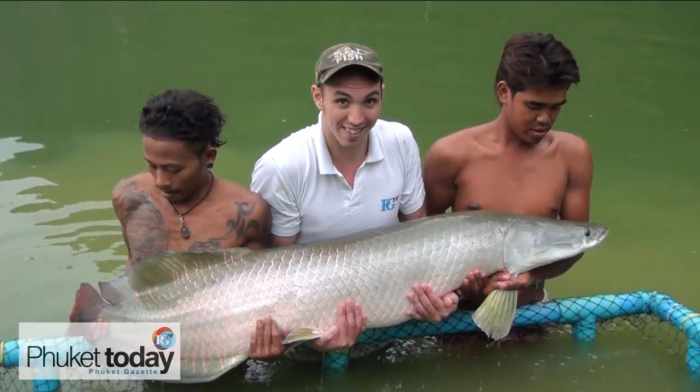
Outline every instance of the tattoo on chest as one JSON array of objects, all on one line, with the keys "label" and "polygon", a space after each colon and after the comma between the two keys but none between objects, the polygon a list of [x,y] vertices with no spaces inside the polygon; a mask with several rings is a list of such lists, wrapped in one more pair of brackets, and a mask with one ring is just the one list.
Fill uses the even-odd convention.
[{"label": "tattoo on chest", "polygon": [[235,246],[241,245],[245,243],[245,237],[250,231],[259,229],[259,223],[254,219],[250,218],[254,210],[255,205],[245,202],[235,202],[235,216],[226,221],[226,232],[222,237],[210,239],[206,241],[196,241],[190,246],[189,250],[195,252],[215,251],[231,245],[232,240],[236,242]]},{"label": "tattoo on chest", "polygon": [[188,250],[192,252],[210,252],[222,249],[221,239],[212,239],[207,241],[196,241],[190,246]]}]

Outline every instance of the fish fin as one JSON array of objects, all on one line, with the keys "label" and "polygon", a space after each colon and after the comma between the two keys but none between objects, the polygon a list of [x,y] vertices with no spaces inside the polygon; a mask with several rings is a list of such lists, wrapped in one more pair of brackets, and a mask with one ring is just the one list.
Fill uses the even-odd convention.
[{"label": "fish fin", "polygon": [[308,328],[302,327],[291,331],[282,342],[284,344],[289,344],[297,342],[307,341],[317,339],[323,335],[320,332],[312,328]]},{"label": "fish fin", "polygon": [[92,322],[97,320],[102,310],[106,304],[96,289],[91,285],[87,283],[82,283],[76,293],[73,307],[70,314],[69,319],[72,322]]},{"label": "fish fin", "polygon": [[499,340],[507,336],[510,331],[515,315],[517,306],[518,290],[493,290],[487,297],[475,312],[472,317],[475,323],[486,335],[495,340]]},{"label": "fish fin", "polygon": [[131,288],[137,291],[166,284],[176,280],[181,277],[195,272],[200,269],[211,267],[213,265],[225,262],[240,262],[245,261],[244,256],[252,251],[247,248],[232,248],[224,250],[211,252],[172,252],[148,258],[141,261],[134,266],[128,271],[129,281]]}]

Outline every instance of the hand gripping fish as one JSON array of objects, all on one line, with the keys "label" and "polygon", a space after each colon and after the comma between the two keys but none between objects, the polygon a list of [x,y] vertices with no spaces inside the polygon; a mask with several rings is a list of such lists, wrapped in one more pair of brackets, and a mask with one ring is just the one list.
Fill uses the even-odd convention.
[{"label": "hand gripping fish", "polygon": [[[291,331],[286,342],[316,339],[334,325],[336,304],[350,297],[363,307],[368,328],[386,327],[406,321],[410,305],[405,297],[414,283],[429,282],[437,293],[444,294],[459,287],[465,276],[476,267],[486,275],[501,269],[517,274],[578,254],[599,244],[607,234],[607,228],[593,224],[481,212],[461,212],[425,218],[330,241],[255,251],[239,248],[207,253],[170,253],[144,260],[131,269],[127,275],[99,284],[100,292],[84,282],[79,288],[70,321],[159,322],[179,322],[181,330],[181,376],[183,382],[205,382],[216,378],[246,359],[250,341],[257,320],[271,316],[282,329]],[[516,311],[517,291],[493,291],[474,314],[476,325],[494,339],[503,338],[509,331]]]}]

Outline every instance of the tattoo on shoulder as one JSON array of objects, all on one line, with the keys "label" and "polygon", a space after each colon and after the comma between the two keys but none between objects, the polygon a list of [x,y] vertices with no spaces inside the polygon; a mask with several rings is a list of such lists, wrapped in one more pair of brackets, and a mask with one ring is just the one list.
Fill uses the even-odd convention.
[{"label": "tattoo on shoulder", "polygon": [[123,229],[125,240],[131,256],[135,261],[164,252],[167,248],[167,233],[163,216],[146,192],[138,190],[133,184],[129,184],[122,195],[123,207],[124,225]]},{"label": "tattoo on shoulder", "polygon": [[143,204],[148,202],[148,195],[137,187],[136,182],[132,180],[118,186],[120,190],[119,195],[119,204],[124,213],[126,218],[128,218],[129,214],[135,211]]},{"label": "tattoo on shoulder", "polygon": [[240,238],[244,237],[246,233],[252,230],[258,230],[260,226],[259,222],[255,219],[251,219],[251,215],[256,205],[246,202],[235,202],[237,212],[235,217],[227,221],[227,227],[229,231],[235,233]]}]

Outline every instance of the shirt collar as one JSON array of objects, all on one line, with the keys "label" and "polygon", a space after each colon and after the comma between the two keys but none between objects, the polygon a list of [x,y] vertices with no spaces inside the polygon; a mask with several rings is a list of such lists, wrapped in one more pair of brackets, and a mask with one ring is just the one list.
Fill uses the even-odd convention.
[{"label": "shirt collar", "polygon": [[[316,150],[319,170],[319,174],[326,175],[340,174],[333,164],[328,147],[325,141],[322,130],[322,112],[319,112],[318,119],[313,135],[314,146]],[[383,148],[378,134],[380,130],[378,125],[379,119],[369,133],[369,142],[368,153],[364,163],[372,163],[380,161],[384,159]]]}]

